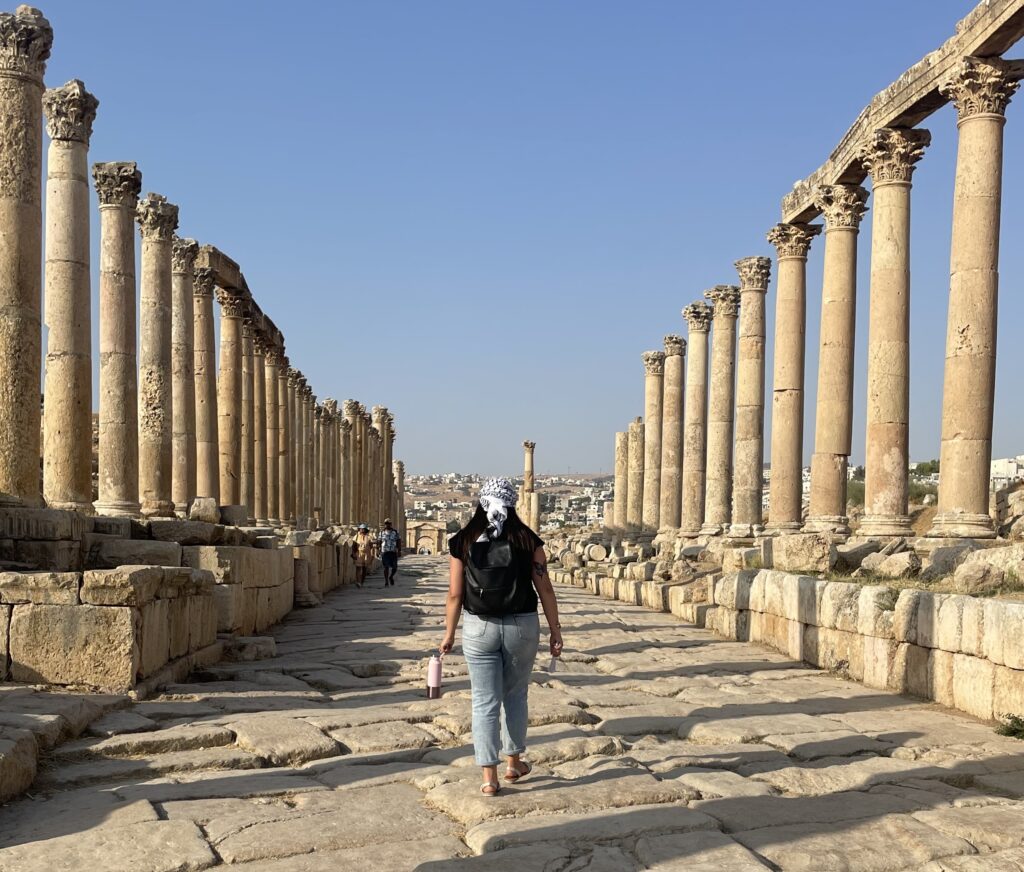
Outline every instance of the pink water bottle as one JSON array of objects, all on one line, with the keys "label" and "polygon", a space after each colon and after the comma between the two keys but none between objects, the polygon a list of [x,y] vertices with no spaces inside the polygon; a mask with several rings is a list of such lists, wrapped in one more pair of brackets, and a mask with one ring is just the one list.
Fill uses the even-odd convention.
[{"label": "pink water bottle", "polygon": [[441,697],[442,675],[442,663],[440,657],[436,654],[431,656],[428,667],[427,678],[427,693],[428,699],[438,699]]}]

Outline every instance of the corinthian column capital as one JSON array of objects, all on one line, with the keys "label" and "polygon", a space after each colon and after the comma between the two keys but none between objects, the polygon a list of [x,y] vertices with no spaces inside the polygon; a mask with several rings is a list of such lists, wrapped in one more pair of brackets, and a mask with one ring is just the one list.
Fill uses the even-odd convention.
[{"label": "corinthian column capital", "polygon": [[50,55],[53,37],[53,31],[48,21],[39,10],[26,5],[20,5],[14,13],[0,13],[0,72],[19,74],[41,81],[45,71],[46,62]]},{"label": "corinthian column capital", "polygon": [[674,334],[670,334],[665,336],[663,340],[664,346],[664,353],[666,358],[681,355],[683,354],[686,346],[686,342],[681,336]]},{"label": "corinthian column capital", "polygon": [[189,273],[193,271],[193,265],[198,254],[199,247],[197,241],[193,239],[174,236],[172,243],[172,273]]},{"label": "corinthian column capital", "polygon": [[93,164],[92,173],[100,206],[125,206],[136,209],[141,189],[142,175],[135,162],[106,162]]},{"label": "corinthian column capital", "polygon": [[704,292],[704,297],[711,301],[712,317],[716,318],[722,316],[734,318],[738,316],[740,304],[740,292],[738,286],[724,285],[718,285]]},{"label": "corinthian column capital", "polygon": [[959,121],[981,114],[994,114],[1003,115],[1010,100],[1019,87],[1022,70],[1019,63],[1008,62],[998,58],[964,57],[957,66],[939,85],[939,93],[950,100],[956,106]]},{"label": "corinthian column capital", "polygon": [[642,357],[643,364],[647,375],[662,375],[664,372],[664,364],[665,356],[664,352],[652,350],[643,352]]},{"label": "corinthian column capital", "polygon": [[702,301],[697,301],[686,306],[682,311],[683,318],[687,321],[690,333],[708,333],[711,325],[713,312],[712,307]]},{"label": "corinthian column capital", "polygon": [[821,185],[815,190],[814,203],[824,214],[827,229],[844,228],[858,228],[862,217],[867,210],[868,191],[860,185],[836,184],[834,185]]},{"label": "corinthian column capital", "polygon": [[77,141],[88,145],[99,102],[96,97],[86,90],[82,81],[76,79],[68,82],[63,87],[47,90],[43,96],[43,108],[46,116],[48,134],[52,140]]},{"label": "corinthian column capital", "polygon": [[222,317],[245,318],[248,312],[247,301],[243,295],[223,288],[217,287],[216,292],[217,300],[221,307]]},{"label": "corinthian column capital", "polygon": [[778,259],[793,258],[806,259],[813,239],[822,232],[822,225],[795,223],[779,223],[770,229],[766,236],[767,241],[776,247]]},{"label": "corinthian column capital", "polygon": [[860,148],[859,155],[861,163],[868,172],[875,186],[888,182],[910,182],[915,165],[923,155],[925,148],[931,143],[931,135],[928,130],[907,128],[882,128],[875,131],[869,141]]},{"label": "corinthian column capital", "polygon": [[740,278],[740,290],[754,290],[767,291],[771,269],[771,259],[764,256],[753,256],[738,260],[733,264]]},{"label": "corinthian column capital", "polygon": [[136,216],[143,239],[147,239],[171,241],[174,233],[178,226],[178,206],[168,202],[165,196],[149,192],[138,204],[136,211]]}]

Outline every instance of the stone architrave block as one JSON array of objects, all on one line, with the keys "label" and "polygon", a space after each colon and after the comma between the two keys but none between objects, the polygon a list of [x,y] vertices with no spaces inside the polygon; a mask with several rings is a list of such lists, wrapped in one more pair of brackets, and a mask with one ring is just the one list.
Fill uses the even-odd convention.
[{"label": "stone architrave block", "polygon": [[155,598],[163,583],[164,573],[163,568],[158,566],[138,566],[128,565],[106,570],[88,570],[84,574],[80,595],[83,603],[95,605],[123,605],[140,607],[145,605]]},{"label": "stone architrave block", "polygon": [[811,572],[827,573],[834,569],[838,560],[837,547],[828,535],[816,533],[804,533],[779,536],[774,539],[772,545],[772,567],[776,570],[800,573]]},{"label": "stone architrave block", "polygon": [[989,720],[993,718],[995,675],[996,666],[988,660],[963,654],[955,654],[953,665],[953,692],[954,706],[958,709],[979,718]]},{"label": "stone architrave block", "polygon": [[842,582],[827,582],[822,590],[820,608],[820,621],[822,627],[853,633],[858,632],[860,585]]},{"label": "stone architrave block", "polygon": [[11,604],[33,603],[42,604],[74,605],[79,602],[79,588],[81,581],[81,574],[76,572],[44,572],[0,572],[0,603]]},{"label": "stone architrave block", "polygon": [[857,623],[857,632],[865,636],[889,640],[893,638],[893,630],[894,608],[897,595],[893,589],[883,585],[866,585],[861,588],[858,598]]},{"label": "stone architrave block", "polygon": [[209,545],[219,543],[224,534],[223,526],[195,520],[187,520],[176,518],[153,518],[148,523],[148,529],[153,539],[166,542],[174,542],[181,545]]},{"label": "stone architrave block", "polygon": [[93,518],[76,512],[45,508],[33,508],[5,507],[0,509],[0,539],[24,540],[73,540],[80,541],[85,534],[93,531]]},{"label": "stone architrave block", "polygon": [[134,539],[104,539],[94,541],[86,558],[86,568],[91,569],[111,569],[128,565],[180,566],[182,562],[182,547],[176,543]]},{"label": "stone architrave block", "polygon": [[148,677],[165,665],[169,659],[169,611],[171,600],[155,599],[141,608],[140,668],[139,673],[141,677]]},{"label": "stone architrave block", "polygon": [[14,680],[29,683],[80,684],[116,691],[129,690],[134,685],[140,662],[139,629],[140,620],[138,610],[128,607],[81,605],[72,606],[26,604],[14,606],[10,624],[11,674]]},{"label": "stone architrave block", "polygon": [[80,572],[83,566],[82,547],[82,540],[9,540],[0,547],[0,559],[10,562],[52,572]]}]

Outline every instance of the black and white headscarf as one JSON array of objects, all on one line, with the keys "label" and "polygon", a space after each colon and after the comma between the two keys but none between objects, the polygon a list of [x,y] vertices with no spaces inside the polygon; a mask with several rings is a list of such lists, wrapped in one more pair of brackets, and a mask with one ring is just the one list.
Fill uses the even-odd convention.
[{"label": "black and white headscarf", "polygon": [[487,531],[481,539],[488,538],[493,539],[499,537],[508,515],[508,508],[515,507],[517,500],[517,492],[510,481],[503,478],[490,478],[482,485],[479,496],[479,503],[487,515],[489,525]]}]

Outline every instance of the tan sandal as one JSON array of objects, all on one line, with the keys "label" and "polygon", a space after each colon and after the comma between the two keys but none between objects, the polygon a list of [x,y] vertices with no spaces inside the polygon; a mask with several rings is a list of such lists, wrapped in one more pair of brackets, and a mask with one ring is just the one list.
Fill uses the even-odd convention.
[{"label": "tan sandal", "polygon": [[482,794],[487,797],[494,797],[500,792],[500,784],[496,781],[484,782],[480,789]]},{"label": "tan sandal", "polygon": [[515,782],[528,775],[532,772],[532,766],[525,761],[519,761],[516,768],[509,767],[505,774],[505,780],[511,782]]}]

